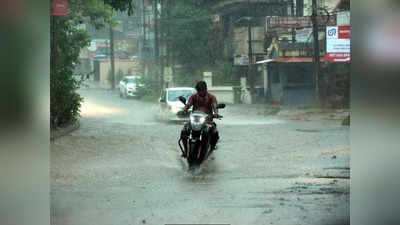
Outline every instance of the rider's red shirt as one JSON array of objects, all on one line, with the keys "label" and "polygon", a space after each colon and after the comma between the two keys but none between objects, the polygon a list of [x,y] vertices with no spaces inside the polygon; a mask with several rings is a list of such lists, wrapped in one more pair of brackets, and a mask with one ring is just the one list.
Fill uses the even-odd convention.
[{"label": "rider's red shirt", "polygon": [[201,97],[197,94],[192,95],[189,99],[188,104],[189,106],[193,105],[193,110],[199,110],[203,112],[208,114],[212,114],[213,113],[212,108],[212,104],[216,104],[217,102],[216,97],[213,95],[207,92],[204,98]]}]

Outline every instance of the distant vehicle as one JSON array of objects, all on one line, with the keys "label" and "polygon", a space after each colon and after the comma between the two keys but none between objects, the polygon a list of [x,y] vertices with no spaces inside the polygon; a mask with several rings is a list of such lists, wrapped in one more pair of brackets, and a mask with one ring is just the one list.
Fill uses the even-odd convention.
[{"label": "distant vehicle", "polygon": [[159,103],[160,117],[171,121],[183,121],[188,120],[188,115],[178,115],[176,114],[184,108],[184,104],[179,100],[179,97],[182,96],[188,99],[194,94],[196,93],[196,89],[189,87],[177,87],[173,88],[167,88],[162,91],[161,96],[159,100]]},{"label": "distant vehicle", "polygon": [[120,97],[126,98],[131,97],[141,97],[139,96],[138,87],[140,87],[144,85],[140,83],[140,76],[126,76],[120,81],[119,86]]}]

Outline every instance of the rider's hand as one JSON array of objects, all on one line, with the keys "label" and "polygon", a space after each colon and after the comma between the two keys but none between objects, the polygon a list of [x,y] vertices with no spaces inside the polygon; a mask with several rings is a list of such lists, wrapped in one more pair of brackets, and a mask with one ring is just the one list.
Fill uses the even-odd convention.
[{"label": "rider's hand", "polygon": [[222,116],[218,114],[213,114],[213,117],[217,119],[223,118],[222,117]]},{"label": "rider's hand", "polygon": [[187,110],[181,110],[180,112],[179,110],[177,114],[180,115],[186,115],[187,114]]}]

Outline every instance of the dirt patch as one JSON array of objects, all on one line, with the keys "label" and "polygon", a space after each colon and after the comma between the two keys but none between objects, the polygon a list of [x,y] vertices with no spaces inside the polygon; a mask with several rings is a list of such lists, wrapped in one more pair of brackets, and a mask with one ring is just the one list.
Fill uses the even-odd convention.
[{"label": "dirt patch", "polygon": [[348,116],[350,112],[346,109],[338,110],[332,110],[316,109],[318,108],[312,109],[292,108],[288,108],[286,109],[281,109],[277,115],[282,118],[285,119],[291,120],[310,121],[329,121],[341,124],[344,119]]},{"label": "dirt patch", "polygon": [[80,128],[80,122],[78,121],[76,121],[68,125],[62,127],[56,128],[50,130],[50,140],[52,141],[58,138],[66,135]]}]

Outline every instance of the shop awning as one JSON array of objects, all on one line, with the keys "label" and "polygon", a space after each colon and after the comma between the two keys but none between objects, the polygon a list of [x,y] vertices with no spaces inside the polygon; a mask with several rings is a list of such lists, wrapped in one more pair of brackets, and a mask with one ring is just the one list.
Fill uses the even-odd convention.
[{"label": "shop awning", "polygon": [[[313,62],[313,58],[311,57],[286,57],[288,58],[283,58],[269,59],[256,62],[256,64],[265,64],[273,62],[282,63],[311,63]],[[320,62],[325,62],[325,58],[324,57],[320,57]]]}]

